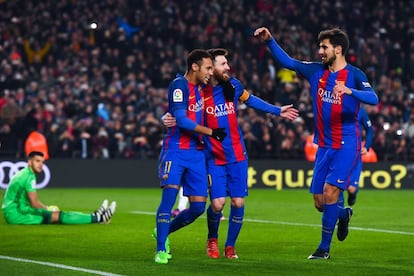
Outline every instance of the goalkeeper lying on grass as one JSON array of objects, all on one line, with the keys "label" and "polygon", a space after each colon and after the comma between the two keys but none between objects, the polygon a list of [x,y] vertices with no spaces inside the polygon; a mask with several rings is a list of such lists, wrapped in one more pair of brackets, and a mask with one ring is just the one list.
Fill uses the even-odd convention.
[{"label": "goalkeeper lying on grass", "polygon": [[36,173],[42,172],[43,164],[45,160],[43,152],[33,151],[28,154],[28,166],[17,173],[13,176],[6,190],[2,206],[3,215],[7,223],[12,224],[49,224],[53,223],[68,224],[108,223],[115,212],[116,204],[115,200],[108,207],[108,201],[104,200],[98,210],[90,214],[75,212],[60,211],[58,207],[53,205],[49,206],[44,205],[38,198],[35,186],[36,182]]}]

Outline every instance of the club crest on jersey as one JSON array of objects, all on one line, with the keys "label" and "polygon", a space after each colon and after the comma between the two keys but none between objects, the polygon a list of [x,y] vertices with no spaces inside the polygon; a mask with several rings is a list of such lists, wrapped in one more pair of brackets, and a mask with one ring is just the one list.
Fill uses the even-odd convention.
[{"label": "club crest on jersey", "polygon": [[323,102],[340,105],[341,103],[341,96],[338,95],[338,94],[331,92],[333,91],[326,90],[322,88],[318,88],[318,94],[321,101]]},{"label": "club crest on jersey", "polygon": [[182,90],[177,88],[177,90],[176,88],[173,92],[173,102],[183,102],[183,94]]}]

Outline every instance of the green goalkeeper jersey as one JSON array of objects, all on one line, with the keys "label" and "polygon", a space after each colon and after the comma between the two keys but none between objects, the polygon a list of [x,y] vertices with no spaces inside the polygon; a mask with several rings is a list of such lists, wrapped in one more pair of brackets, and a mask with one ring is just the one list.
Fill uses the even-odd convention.
[{"label": "green goalkeeper jersey", "polygon": [[28,197],[27,192],[36,192],[35,184],[36,186],[36,175],[28,166],[14,175],[11,180],[9,184],[5,193],[2,208],[4,212],[10,209],[18,209],[23,212],[33,212],[35,208],[32,208]]}]

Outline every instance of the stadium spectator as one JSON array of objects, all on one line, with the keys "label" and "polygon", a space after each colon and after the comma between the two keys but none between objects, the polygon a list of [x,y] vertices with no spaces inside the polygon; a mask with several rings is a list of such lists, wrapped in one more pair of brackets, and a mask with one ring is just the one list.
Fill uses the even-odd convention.
[{"label": "stadium spectator", "polygon": [[[88,105],[93,108],[93,135],[102,123],[98,122],[96,112],[101,101],[110,112],[118,105],[124,113],[127,105],[133,105],[137,115],[151,113],[158,119],[166,110],[166,86],[172,72],[185,72],[185,63],[179,58],[194,48],[226,47],[232,55],[231,62],[235,77],[242,81],[246,87],[265,100],[279,105],[287,96],[298,97],[298,108],[305,123],[303,131],[313,133],[313,118],[309,117],[311,107],[307,81],[299,75],[294,77],[294,93],[283,95],[279,94],[282,81],[272,75],[283,69],[277,64],[269,64],[271,57],[264,46],[251,37],[252,30],[261,25],[267,24],[272,26],[282,46],[299,60],[313,60],[316,56],[312,34],[318,31],[321,26],[336,25],[348,31],[352,47],[349,52],[349,62],[363,69],[381,99],[378,111],[367,110],[377,131],[383,128],[377,120],[389,107],[394,105],[408,110],[392,117],[403,131],[409,117],[413,113],[409,95],[413,93],[414,55],[411,50],[414,44],[414,24],[411,11],[414,3],[394,0],[373,2],[358,0],[352,2],[340,0],[333,3],[313,1],[305,1],[302,8],[298,8],[298,1],[229,1],[222,2],[201,0],[196,2],[182,1],[117,1],[101,0],[98,5],[85,1],[59,1],[47,0],[35,5],[30,1],[0,1],[0,110],[7,94],[14,97],[25,114],[33,109],[48,110],[48,115],[42,117],[39,126],[44,125],[44,129],[36,129],[44,134],[51,124],[58,125],[57,133],[62,135],[66,118],[73,118],[76,128]],[[23,137],[7,124],[0,120],[1,156],[23,157]],[[251,140],[245,142],[251,158],[280,158],[281,141],[275,141],[274,152],[257,151],[257,144],[265,144],[259,132],[252,132]],[[124,133],[128,154],[119,154],[115,146],[109,149],[109,158],[135,158],[139,156],[129,144],[127,136],[135,133]],[[399,136],[407,143],[402,149],[406,153],[400,156],[414,162],[414,155],[410,153],[412,141],[405,131]],[[29,41],[30,49],[36,52],[51,44],[34,63],[24,48],[24,41]],[[83,158],[79,153],[82,139],[75,130],[74,145],[74,154],[68,154],[68,158]],[[119,24],[118,18],[133,28],[139,28],[129,38]],[[156,126],[158,143],[162,140],[163,128]],[[388,150],[379,156],[380,162],[393,154]],[[242,127],[253,129],[249,120],[243,118]],[[142,123],[134,118],[135,131],[139,130]],[[159,148],[153,148],[150,156],[156,157]],[[297,129],[292,129],[298,138],[304,136]],[[92,20],[98,24],[96,29],[90,28]],[[393,134],[387,136],[387,142],[392,144]],[[223,18],[221,25],[213,18]],[[120,121],[125,124],[126,117]]]}]

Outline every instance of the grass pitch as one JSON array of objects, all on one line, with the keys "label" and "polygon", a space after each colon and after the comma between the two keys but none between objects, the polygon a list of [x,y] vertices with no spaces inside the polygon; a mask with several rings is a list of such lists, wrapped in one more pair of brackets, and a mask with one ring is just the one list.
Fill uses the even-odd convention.
[{"label": "grass pitch", "polygon": [[[39,190],[39,196],[44,203],[57,205],[63,210],[90,212],[97,208],[104,198],[118,201],[118,207],[110,225],[43,225],[29,226],[7,225],[0,215],[0,275],[210,275],[414,275],[414,225],[413,206],[414,190],[363,190],[359,193],[350,227],[350,234],[344,242],[338,242],[335,233],[331,247],[331,260],[307,260],[307,256],[315,250],[320,240],[321,214],[314,209],[311,195],[305,190],[285,190],[251,189],[246,200],[245,220],[236,247],[240,260],[208,259],[205,251],[206,231],[206,217],[202,216],[192,224],[170,235],[173,258],[168,265],[154,264],[155,241],[150,237],[155,221],[155,212],[160,201],[161,189],[151,189],[50,189]],[[220,226],[219,246],[223,252],[228,223],[226,219]],[[225,211],[226,218],[229,210],[227,204]],[[0,196],[3,197],[4,190],[0,190]]]}]

